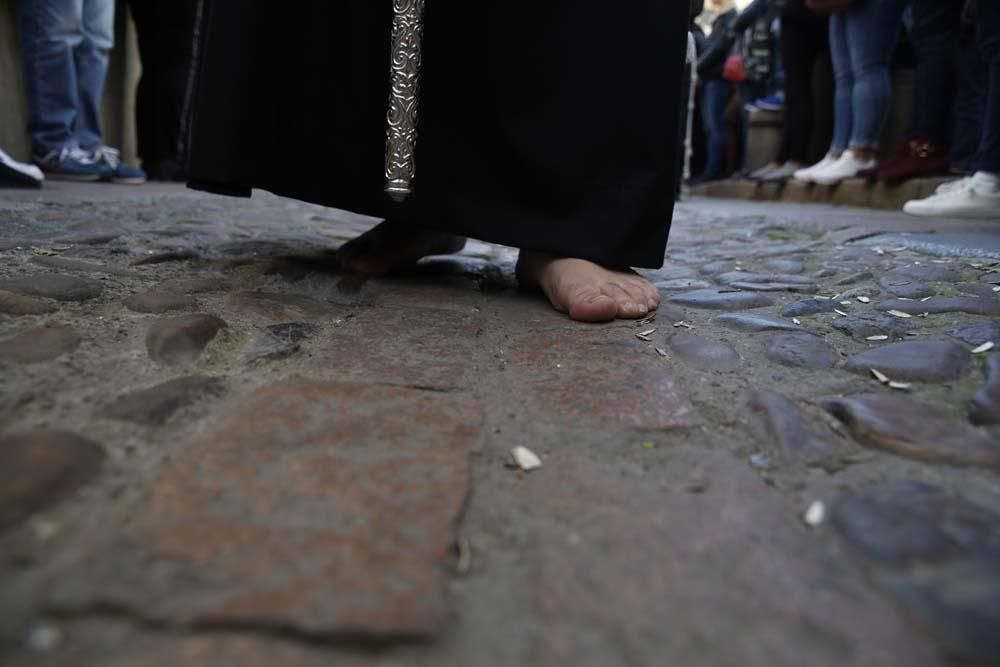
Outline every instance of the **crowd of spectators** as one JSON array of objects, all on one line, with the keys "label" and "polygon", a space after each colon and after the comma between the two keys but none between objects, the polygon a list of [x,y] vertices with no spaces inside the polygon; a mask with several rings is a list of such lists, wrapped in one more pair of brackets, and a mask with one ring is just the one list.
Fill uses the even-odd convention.
[{"label": "crowd of spectators", "polygon": [[[739,176],[763,182],[797,181],[818,186],[835,186],[846,179],[859,178],[896,184],[911,178],[953,175],[955,180],[944,184],[929,198],[908,202],[903,209],[910,214],[1000,218],[1000,3],[993,0],[754,0],[740,12],[733,0],[709,0],[691,7],[703,17],[692,25],[698,46],[698,99],[703,156],[694,160],[700,169],[693,184]],[[892,103],[892,68],[909,59],[915,71],[907,140],[890,151],[879,145]],[[783,135],[779,151],[768,165],[749,171],[745,168],[750,114],[759,110],[783,112]]]}]

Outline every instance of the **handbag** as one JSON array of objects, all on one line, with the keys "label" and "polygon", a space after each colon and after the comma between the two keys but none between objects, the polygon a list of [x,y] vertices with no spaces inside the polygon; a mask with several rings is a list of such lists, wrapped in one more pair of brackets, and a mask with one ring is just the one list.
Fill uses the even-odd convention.
[{"label": "handbag", "polygon": [[748,80],[745,63],[742,53],[742,38],[738,38],[730,54],[726,59],[723,67],[722,78],[733,83],[742,83]]}]

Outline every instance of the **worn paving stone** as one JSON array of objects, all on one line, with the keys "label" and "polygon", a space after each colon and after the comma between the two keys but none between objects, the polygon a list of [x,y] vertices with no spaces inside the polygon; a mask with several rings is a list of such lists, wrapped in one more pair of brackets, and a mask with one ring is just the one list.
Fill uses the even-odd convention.
[{"label": "worn paving stone", "polygon": [[201,313],[162,319],[153,322],[147,330],[146,343],[147,352],[154,361],[168,365],[176,365],[190,363],[196,360],[211,340],[213,340],[219,331],[227,326],[225,321],[214,315]]},{"label": "worn paving stone", "polygon": [[770,298],[762,294],[752,292],[714,289],[701,289],[669,297],[668,301],[681,305],[694,308],[714,310],[740,310],[748,308],[758,308],[773,305],[774,301]]},{"label": "worn paving stone", "polygon": [[820,337],[811,333],[794,332],[774,335],[769,341],[766,351],[767,358],[778,363],[789,366],[816,369],[826,369],[833,368],[839,360],[839,356],[834,348]]},{"label": "worn paving stone", "polygon": [[729,284],[730,288],[760,292],[777,292],[814,293],[819,291],[816,285],[812,284],[786,283],[775,282],[763,283],[737,281]]},{"label": "worn paving stone", "polygon": [[902,298],[915,299],[920,299],[934,295],[935,291],[927,284],[916,280],[907,278],[900,276],[885,276],[880,279],[880,285],[888,292],[894,296]]},{"label": "worn paving stone", "polygon": [[628,335],[630,340],[608,339],[604,333],[575,329],[526,334],[518,337],[510,344],[509,363],[504,366],[515,395],[524,397],[525,406],[536,413],[539,420],[607,424],[611,423],[648,429],[669,429],[689,427],[697,423],[697,416],[692,405],[676,385],[666,363],[655,352]]},{"label": "worn paving stone", "polygon": [[712,282],[693,278],[675,278],[677,279],[662,280],[655,282],[653,285],[659,289],[667,290],[678,289],[693,289],[708,288],[712,286]]},{"label": "worn paving stone", "polygon": [[714,261],[703,265],[700,270],[703,275],[714,276],[732,271],[736,268],[734,262],[724,261]]},{"label": "worn paving stone", "polygon": [[315,324],[307,322],[288,322],[267,326],[253,337],[243,354],[243,358],[246,363],[252,363],[262,361],[272,361],[287,358],[299,350],[301,341],[305,340],[315,334],[318,328]]},{"label": "worn paving stone", "polygon": [[0,289],[24,295],[50,298],[60,301],[69,301],[73,302],[89,300],[100,296],[104,288],[102,283],[89,279],[59,274],[37,274],[6,280],[0,281]]},{"label": "worn paving stone", "polygon": [[979,276],[978,280],[982,282],[987,284],[996,285],[1000,284],[1000,272],[989,272],[991,273],[986,273]]},{"label": "worn paving stone", "polygon": [[838,268],[830,267],[824,267],[816,271],[811,274],[811,278],[818,279],[832,277],[836,275],[841,272]]},{"label": "worn paving stone", "polygon": [[851,434],[859,443],[872,448],[885,450],[905,457],[932,462],[993,468],[1000,468],[1000,446],[992,440],[988,433],[964,422],[952,419],[936,407],[914,402],[902,396],[885,394],[865,394],[830,400],[824,405],[832,414],[845,423]]},{"label": "worn paving stone", "polygon": [[764,274],[745,271],[734,271],[717,275],[714,278],[724,285],[731,285],[735,283],[744,283],[765,284],[772,283],[786,285],[798,285],[804,288],[813,288],[815,284],[811,278],[798,275],[788,274]]},{"label": "worn paving stone", "polygon": [[36,264],[47,267],[71,271],[97,273],[101,273],[123,277],[139,277],[141,274],[109,265],[98,264],[65,257],[33,255],[31,261]]},{"label": "worn paving stone", "polygon": [[848,492],[834,506],[832,524],[843,539],[863,561],[873,582],[889,593],[925,633],[934,638],[955,664],[990,665],[1000,653],[1000,573],[1000,515],[921,481],[892,480],[867,489]]},{"label": "worn paving stone", "polygon": [[993,320],[991,321],[965,326],[946,329],[945,333],[962,341],[974,346],[979,346],[986,342],[995,342],[1000,345],[1000,320]]},{"label": "worn paving stone", "polygon": [[184,278],[172,279],[164,281],[158,285],[159,289],[165,292],[169,292],[179,294],[196,294],[220,291],[224,291],[230,288],[230,284],[228,280],[222,276],[215,276],[209,275],[189,278]]},{"label": "worn paving stone", "polygon": [[179,294],[163,291],[151,291],[132,295],[122,302],[128,309],[135,312],[160,314],[172,311],[189,311],[198,309],[198,303],[194,298],[187,295]]},{"label": "worn paving stone", "polygon": [[782,310],[782,316],[787,317],[796,317],[807,316],[816,314],[832,312],[838,307],[838,303],[831,299],[824,299],[810,298],[796,301]]},{"label": "worn paving stone", "polygon": [[238,314],[265,319],[276,322],[330,317],[337,312],[334,306],[303,295],[272,292],[240,292],[226,297],[226,309]]},{"label": "worn paving stone", "polygon": [[187,445],[156,482],[125,536],[95,545],[51,590],[48,607],[63,611],[99,607],[126,610],[134,617],[162,622],[261,628],[312,636],[425,637],[441,632],[453,614],[444,570],[454,543],[454,525],[468,493],[468,453],[480,434],[481,407],[465,398],[390,386],[290,380],[259,388]]},{"label": "worn paving stone", "polygon": [[847,314],[848,316],[836,319],[831,323],[832,327],[856,339],[863,340],[870,336],[879,335],[889,335],[890,337],[903,338],[907,332],[918,328],[917,324],[905,319],[892,316],[882,312],[874,311],[862,311]]},{"label": "worn paving stone", "polygon": [[124,394],[105,406],[98,414],[102,417],[135,423],[148,426],[158,426],[163,424],[180,409],[203,399],[220,396],[226,389],[226,381],[221,378],[202,376],[189,376],[172,379],[148,388],[134,391]]},{"label": "worn paving stone", "polygon": [[363,310],[349,320],[350,326],[333,328],[310,345],[311,363],[323,368],[336,369],[337,379],[384,383],[440,390],[453,390],[475,381],[474,373],[483,325],[482,317],[477,313],[400,306],[390,310],[372,309]]},{"label": "worn paving stone", "polygon": [[801,261],[792,259],[772,259],[765,263],[766,268],[778,274],[799,274],[805,271],[805,266]]},{"label": "worn paving stone", "polygon": [[994,297],[998,294],[993,291],[993,287],[987,284],[975,282],[961,282],[954,285],[955,288],[964,293],[975,296],[988,297]]},{"label": "worn paving stone", "polygon": [[71,328],[58,326],[50,327],[34,327],[23,330],[11,337],[0,341],[0,362],[6,362],[20,364],[30,364],[46,362],[76,350],[82,342],[81,336]]},{"label": "worn paving stone", "polygon": [[860,282],[873,279],[873,274],[869,271],[861,271],[852,273],[834,282],[833,285],[839,287],[853,285]]},{"label": "worn paving stone", "polygon": [[674,665],[825,665],[934,664],[935,653],[930,643],[915,635],[886,600],[846,576],[791,517],[783,500],[747,467],[702,450],[675,462],[680,469],[697,468],[707,481],[701,493],[688,493],[681,484],[659,481],[656,474],[637,475],[613,465],[601,465],[571,453],[555,453],[525,481],[524,515],[545,514],[549,521],[532,530],[536,553],[525,561],[537,565],[532,581],[540,627],[528,664],[597,666],[637,664]]},{"label": "worn paving stone", "polygon": [[767,438],[775,442],[782,460],[788,463],[807,462],[824,459],[845,449],[847,444],[827,427],[814,428],[803,409],[794,402],[779,394],[768,390],[757,389],[750,392],[749,407],[757,419],[759,428]]},{"label": "worn paving stone", "polygon": [[131,260],[130,263],[133,266],[139,266],[156,264],[168,262],[183,261],[196,258],[197,254],[193,250],[182,249],[157,252],[149,252]]},{"label": "worn paving stone", "polygon": [[952,283],[961,281],[965,272],[969,271],[967,266],[956,263],[921,263],[898,267],[886,272],[885,277],[891,279],[898,277],[914,279],[918,281],[933,282],[945,282]]},{"label": "worn paving stone", "polygon": [[839,295],[839,300],[855,300],[859,297],[866,297],[871,298],[879,296],[881,294],[881,290],[873,285],[861,285],[844,291]]},{"label": "worn paving stone", "polygon": [[1000,315],[1000,299],[995,298],[968,296],[956,296],[952,297],[933,297],[925,301],[889,300],[881,302],[875,306],[881,310],[897,310],[911,314],[929,313],[934,314],[956,312],[978,315],[995,316]]},{"label": "worn paving stone", "polygon": [[739,354],[729,345],[709,340],[694,334],[682,332],[673,335],[670,339],[669,344],[677,357],[689,365],[702,370],[713,370],[724,371],[735,370],[741,366],[742,360]]},{"label": "worn paving stone", "polygon": [[53,304],[34,298],[7,291],[0,290],[0,313],[18,316],[44,314],[54,312],[57,308]]},{"label": "worn paving stone", "polygon": [[808,332],[808,330],[787,320],[751,313],[729,313],[712,318],[712,322],[727,328],[741,331],[752,332],[779,331]]},{"label": "worn paving stone", "polygon": [[990,425],[1000,423],[1000,354],[994,353],[987,356],[985,368],[986,374],[986,380],[979,388],[971,399],[970,412],[970,418],[973,423]]},{"label": "worn paving stone", "polygon": [[964,376],[968,370],[971,358],[969,353],[964,347],[949,341],[904,341],[874,348],[851,357],[845,364],[844,369],[863,375],[869,375],[872,368],[879,370],[894,380],[936,382],[944,382],[958,379]]},{"label": "worn paving stone", "polygon": [[89,481],[100,471],[105,455],[100,446],[73,433],[57,430],[38,430],[20,434],[8,434],[0,436],[0,455],[4,463],[0,467],[0,531],[18,524],[32,514],[61,500]]}]

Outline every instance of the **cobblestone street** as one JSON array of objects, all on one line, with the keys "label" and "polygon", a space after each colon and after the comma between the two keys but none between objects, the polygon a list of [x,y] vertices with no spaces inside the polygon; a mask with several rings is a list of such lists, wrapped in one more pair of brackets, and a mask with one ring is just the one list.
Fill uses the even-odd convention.
[{"label": "cobblestone street", "polygon": [[[367,281],[336,272],[332,250],[376,221],[259,193],[251,200],[214,197],[171,186],[57,186],[0,193],[0,663],[86,667],[649,665],[780,666],[996,665],[1000,644],[1000,226],[913,219],[887,211],[692,198],[678,205],[664,269],[647,272],[665,297],[654,317],[599,325],[574,324],[513,282],[514,250],[471,241],[461,255],[426,259],[412,275]],[[534,471],[512,465],[511,450],[522,445],[542,458]]]}]

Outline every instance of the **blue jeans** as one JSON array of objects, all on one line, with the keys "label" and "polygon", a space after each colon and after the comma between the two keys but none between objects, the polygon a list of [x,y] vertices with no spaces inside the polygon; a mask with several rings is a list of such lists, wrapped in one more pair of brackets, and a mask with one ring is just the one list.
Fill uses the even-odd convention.
[{"label": "blue jeans", "polygon": [[835,76],[834,130],[832,148],[839,150],[847,148],[872,148],[876,146],[891,102],[891,84],[889,61],[900,31],[902,15],[911,0],[870,0],[857,9],[832,15],[830,21],[830,47]]},{"label": "blue jeans", "polygon": [[29,111],[28,131],[37,155],[64,148],[96,149],[101,143],[100,105],[114,36],[114,0],[20,0],[19,17],[22,54]]},{"label": "blue jeans", "polygon": [[709,80],[704,83],[702,94],[702,113],[703,125],[707,134],[706,149],[706,164],[701,179],[718,179],[723,177],[726,163],[727,133],[725,113],[729,101],[731,85],[727,80]]}]

